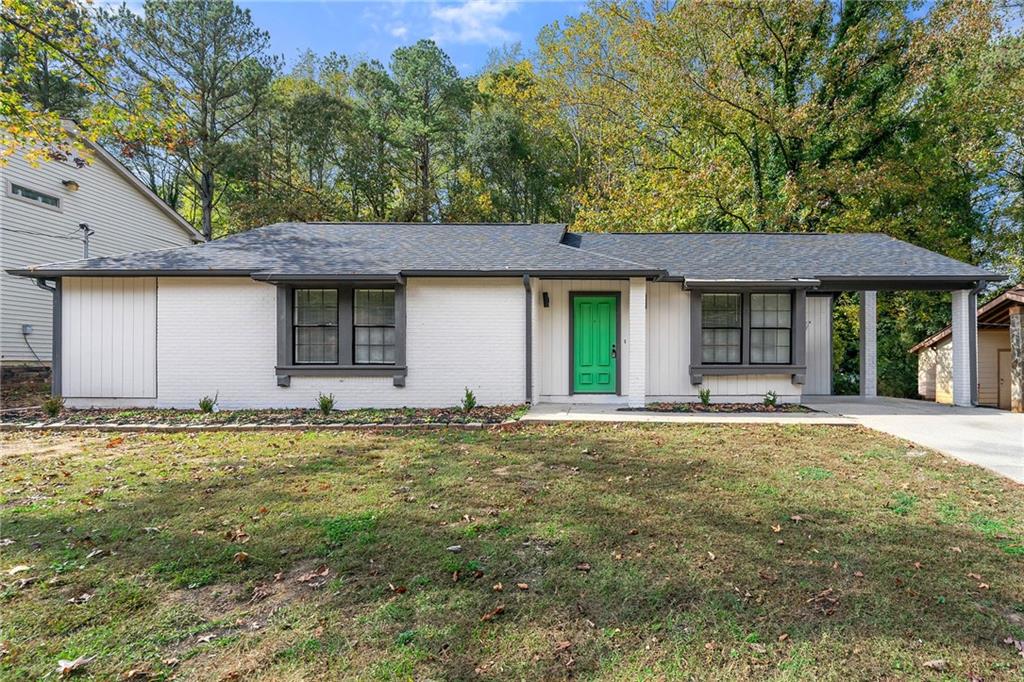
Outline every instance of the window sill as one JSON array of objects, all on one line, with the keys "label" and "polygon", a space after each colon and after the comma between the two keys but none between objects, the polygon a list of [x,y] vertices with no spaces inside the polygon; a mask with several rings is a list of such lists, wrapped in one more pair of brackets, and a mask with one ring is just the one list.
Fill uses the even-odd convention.
[{"label": "window sill", "polygon": [[745,363],[743,364],[710,364],[694,365],[690,367],[690,375],[691,383],[695,385],[701,383],[704,375],[715,376],[727,376],[761,374],[776,375],[791,375],[794,384],[804,384],[805,366],[789,364],[784,365],[776,364],[755,364]]},{"label": "window sill", "polygon": [[[279,385],[287,386],[289,376],[333,376],[394,377],[397,385],[404,385],[404,378],[407,374],[407,367],[399,365],[288,365],[275,367]],[[396,382],[401,379],[401,383]]]}]

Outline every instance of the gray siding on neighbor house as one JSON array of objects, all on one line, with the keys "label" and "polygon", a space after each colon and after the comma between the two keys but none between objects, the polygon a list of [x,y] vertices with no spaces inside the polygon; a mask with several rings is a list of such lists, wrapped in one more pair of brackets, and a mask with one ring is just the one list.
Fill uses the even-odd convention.
[{"label": "gray siding on neighbor house", "polygon": [[[149,197],[128,181],[99,154],[94,153],[90,165],[77,169],[72,163],[45,161],[34,167],[16,154],[0,170],[0,267],[5,271],[0,274],[0,359],[6,362],[51,361],[52,333],[51,294],[38,288],[31,279],[9,275],[6,271],[46,262],[73,260],[82,257],[82,244],[76,233],[79,223],[87,223],[95,232],[90,241],[90,254],[95,256],[182,246],[192,243],[192,237]],[[11,182],[57,197],[62,201],[60,211],[9,196]],[[77,192],[68,192],[61,180],[75,180],[81,186]],[[32,325],[32,332],[27,338],[30,348],[22,334],[23,324]]]}]

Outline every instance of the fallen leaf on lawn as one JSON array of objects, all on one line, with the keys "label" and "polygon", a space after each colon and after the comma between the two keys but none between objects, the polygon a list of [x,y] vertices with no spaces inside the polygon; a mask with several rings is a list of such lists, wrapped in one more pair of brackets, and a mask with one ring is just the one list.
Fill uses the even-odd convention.
[{"label": "fallen leaf on lawn", "polygon": [[497,616],[505,612],[505,605],[499,605],[491,611],[485,614],[481,618],[481,622],[486,622],[492,620]]},{"label": "fallen leaf on lawn", "polygon": [[15,543],[14,539],[8,538],[2,538],[4,539],[0,539],[0,547],[5,547]]},{"label": "fallen leaf on lawn", "polygon": [[124,438],[120,436],[109,439],[106,444],[106,448],[111,448],[116,447],[124,442]]},{"label": "fallen leaf on lawn", "polygon": [[474,579],[478,579],[483,577],[485,573],[481,570],[477,569],[478,570],[475,570],[473,575]]},{"label": "fallen leaf on lawn", "polygon": [[452,577],[452,581],[453,583],[457,583],[460,577],[460,571],[457,570],[453,572]]},{"label": "fallen leaf on lawn", "polygon": [[156,526],[158,527],[144,527],[143,530],[144,533],[158,533],[162,531],[162,527]]},{"label": "fallen leaf on lawn", "polygon": [[82,669],[94,660],[95,656],[81,656],[73,660],[59,660],[57,671],[62,677],[67,677]]},{"label": "fallen leaf on lawn", "polygon": [[855,571],[854,574],[855,577],[859,578],[863,578],[864,576],[863,572],[859,571]]},{"label": "fallen leaf on lawn", "polygon": [[785,633],[783,633],[779,635],[778,640],[780,642],[787,640],[789,636]]},{"label": "fallen leaf on lawn", "polygon": [[265,584],[256,584],[253,589],[253,593],[249,603],[254,603],[265,599],[273,594],[272,590]]},{"label": "fallen leaf on lawn", "polygon": [[155,673],[147,669],[141,668],[133,668],[123,673],[120,677],[122,681],[126,682],[138,680],[148,680],[155,676]]},{"label": "fallen leaf on lawn", "polygon": [[978,588],[983,590],[987,590],[990,586],[986,583],[982,582],[978,584]]},{"label": "fallen leaf on lawn", "polygon": [[776,524],[771,526],[772,531],[775,533],[780,533],[782,528],[780,524]]},{"label": "fallen leaf on lawn", "polygon": [[979,574],[975,573],[971,572],[973,573],[968,573],[967,576],[968,577],[974,580],[981,580],[981,576]]},{"label": "fallen leaf on lawn", "polygon": [[177,665],[181,660],[175,657],[170,657],[172,658],[167,658],[162,660],[163,664],[169,667],[173,667]]},{"label": "fallen leaf on lawn", "polygon": [[949,547],[949,550],[955,553],[962,553],[962,549],[961,548],[956,546]]},{"label": "fallen leaf on lawn", "polygon": [[463,550],[461,545],[451,545],[453,546],[449,546],[445,549],[449,552],[455,553],[459,553]]},{"label": "fallen leaf on lawn", "polygon": [[250,556],[248,553],[239,551],[233,555],[233,562],[237,564],[244,564],[249,560]]},{"label": "fallen leaf on lawn", "polygon": [[529,585],[530,584],[521,582],[522,583],[517,583],[517,588],[524,591],[529,589]]},{"label": "fallen leaf on lawn", "polygon": [[591,565],[588,563],[580,563],[575,566],[575,570],[587,572],[591,570]]},{"label": "fallen leaf on lawn", "polygon": [[629,535],[634,536],[638,534],[638,530],[636,529],[631,529],[628,533]]},{"label": "fallen leaf on lawn", "polygon": [[556,652],[561,651],[567,650],[567,649],[571,648],[572,644],[571,642],[566,640],[567,641],[561,641],[556,643],[555,650]]},{"label": "fallen leaf on lawn", "polygon": [[196,640],[200,643],[207,643],[212,641],[217,637],[213,632],[208,634],[199,636]]},{"label": "fallen leaf on lawn", "polygon": [[261,506],[258,511],[258,513],[264,515],[268,513],[268,508],[264,506]]},{"label": "fallen leaf on lawn", "polygon": [[503,584],[500,582],[493,584],[492,589],[494,591],[499,592],[503,591]]},{"label": "fallen leaf on lawn", "polygon": [[7,571],[7,575],[15,575],[19,573],[27,571],[31,569],[31,566],[27,565],[16,565]]},{"label": "fallen leaf on lawn", "polygon": [[89,553],[86,557],[86,559],[98,558],[103,556],[107,554],[106,550],[98,548]]},{"label": "fallen leaf on lawn", "polygon": [[933,659],[935,660],[930,660],[923,663],[923,667],[931,670],[940,671],[944,671],[948,668],[945,660],[941,659]]},{"label": "fallen leaf on lawn", "polygon": [[316,580],[318,578],[326,577],[330,571],[329,567],[325,564],[315,569],[296,578],[297,582],[306,583]]},{"label": "fallen leaf on lawn", "polygon": [[717,645],[715,641],[710,641],[704,644],[705,648],[705,649],[710,651],[715,649]]},{"label": "fallen leaf on lawn", "polygon": [[791,520],[798,523],[804,520],[802,516],[798,515],[794,515],[790,516],[790,520]]},{"label": "fallen leaf on lawn", "polygon": [[407,590],[407,588],[403,586],[396,586],[389,582],[388,585],[391,591],[397,594],[404,594]]},{"label": "fallen leaf on lawn", "polygon": [[247,543],[251,538],[250,534],[244,531],[243,527],[239,527],[230,531],[225,534],[225,538],[231,542],[241,544]]},{"label": "fallen leaf on lawn", "polygon": [[713,553],[709,551],[707,553],[709,557],[712,561],[716,559],[716,555]]},{"label": "fallen leaf on lawn", "polygon": [[83,604],[89,601],[94,595],[91,593],[82,593],[81,595],[68,599],[68,603],[75,604]]},{"label": "fallen leaf on lawn", "polygon": [[919,570],[923,567],[922,566],[921,562],[917,561],[913,563],[913,565],[915,568],[915,569]]}]

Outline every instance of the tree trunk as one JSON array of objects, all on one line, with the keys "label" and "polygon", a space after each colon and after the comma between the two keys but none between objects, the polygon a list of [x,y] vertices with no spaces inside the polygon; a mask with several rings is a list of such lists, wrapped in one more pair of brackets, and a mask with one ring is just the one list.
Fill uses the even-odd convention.
[{"label": "tree trunk", "polygon": [[430,179],[429,175],[430,161],[430,146],[428,141],[424,140],[421,143],[421,150],[419,164],[420,186],[420,218],[422,222],[428,222],[430,203],[429,197],[430,191]]},{"label": "tree trunk", "polygon": [[202,214],[202,230],[204,237],[208,240],[212,240],[212,217],[214,185],[213,176],[213,172],[208,163],[204,163],[200,175],[200,181],[199,190]]}]

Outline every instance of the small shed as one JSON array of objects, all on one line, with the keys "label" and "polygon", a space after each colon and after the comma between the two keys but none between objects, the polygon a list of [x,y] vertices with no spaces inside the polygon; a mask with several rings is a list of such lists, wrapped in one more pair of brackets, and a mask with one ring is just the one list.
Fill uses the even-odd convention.
[{"label": "small shed", "polygon": [[[1024,334],[1021,329],[1024,322],[1024,285],[1007,290],[977,310],[977,385],[978,404],[1024,413]],[[918,355],[918,392],[923,399],[952,404],[952,327],[946,327],[913,347],[910,351]]]}]

